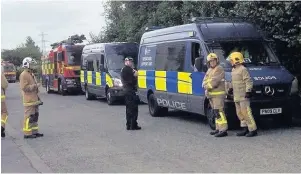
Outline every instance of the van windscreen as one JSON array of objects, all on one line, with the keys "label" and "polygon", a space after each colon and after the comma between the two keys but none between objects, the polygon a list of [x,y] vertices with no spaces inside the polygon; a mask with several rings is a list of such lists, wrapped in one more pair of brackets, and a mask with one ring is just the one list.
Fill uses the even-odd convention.
[{"label": "van windscreen", "polygon": [[108,68],[108,69],[113,70],[117,70],[117,71],[121,70],[124,66],[124,59],[129,56],[133,58],[134,60],[134,62],[135,66],[137,62],[137,58],[139,47],[138,49],[138,44],[132,43],[123,43],[125,44],[107,45],[106,46],[105,51]]},{"label": "van windscreen", "polygon": [[262,41],[257,40],[255,41],[232,41],[222,42],[216,43],[209,45],[210,50],[217,54],[220,59],[220,62],[222,66],[227,67],[231,67],[231,63],[226,60],[232,52],[233,52],[237,51],[242,53],[244,57],[245,64],[259,65],[263,65],[267,66],[273,64],[278,64],[279,62],[277,58],[274,55],[269,47]]},{"label": "van windscreen", "polygon": [[4,67],[3,65],[4,71],[5,72],[7,72],[16,71],[15,66],[11,65],[5,65]]}]

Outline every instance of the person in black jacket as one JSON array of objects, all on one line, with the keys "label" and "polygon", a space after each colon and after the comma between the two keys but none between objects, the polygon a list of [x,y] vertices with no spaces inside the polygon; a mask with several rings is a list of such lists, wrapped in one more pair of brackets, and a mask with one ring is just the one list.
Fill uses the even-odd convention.
[{"label": "person in black jacket", "polygon": [[141,129],[140,125],[139,127],[137,122],[138,114],[138,103],[136,94],[137,88],[137,78],[138,72],[134,69],[133,58],[129,57],[125,58],[125,66],[121,71],[121,79],[123,86],[125,94],[126,115],[126,121],[127,119],[126,126],[127,130],[139,130]]}]

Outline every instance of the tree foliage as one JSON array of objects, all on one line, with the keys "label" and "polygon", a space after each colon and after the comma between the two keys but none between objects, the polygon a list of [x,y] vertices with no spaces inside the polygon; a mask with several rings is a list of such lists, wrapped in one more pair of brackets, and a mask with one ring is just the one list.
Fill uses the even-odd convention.
[{"label": "tree foliage", "polygon": [[12,62],[14,64],[17,66],[19,66],[22,64],[22,60],[26,57],[31,57],[39,61],[42,55],[42,54],[39,47],[35,45],[35,43],[31,37],[29,35],[26,39],[25,43],[23,43],[18,46],[14,49],[5,49],[1,51],[1,56],[3,60]]},{"label": "tree foliage", "polygon": [[82,43],[84,39],[85,41],[86,39],[85,35],[81,34],[83,35],[79,35],[77,34],[75,35],[69,36],[69,38],[65,40],[61,40],[63,41],[53,43],[50,45],[52,48],[53,49],[58,46],[62,43],[70,43],[68,44]]},{"label": "tree foliage", "polygon": [[142,34],[147,26],[166,26],[166,27],[188,23],[190,18],[199,16],[206,17],[244,17],[260,27],[273,42],[274,48],[279,58],[291,72],[300,76],[301,72],[301,6],[301,2],[295,1],[290,2],[286,1],[238,1],[147,1],[107,1],[105,4],[105,14],[107,26],[98,37],[92,33],[89,34],[93,42],[133,41],[139,43]]}]

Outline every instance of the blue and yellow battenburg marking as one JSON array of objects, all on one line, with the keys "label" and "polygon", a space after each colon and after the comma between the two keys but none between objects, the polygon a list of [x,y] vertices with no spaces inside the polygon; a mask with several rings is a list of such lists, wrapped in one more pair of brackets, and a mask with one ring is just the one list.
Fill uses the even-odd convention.
[{"label": "blue and yellow battenburg marking", "polygon": [[98,86],[106,86],[106,83],[109,87],[113,87],[113,81],[110,75],[105,72],[101,72],[87,71],[81,70],[80,77],[81,83],[83,83],[87,82],[87,84],[92,84]]},{"label": "blue and yellow battenburg marking", "polygon": [[199,95],[199,96],[204,95],[204,88],[202,88],[202,82],[204,78],[205,74],[206,73],[196,72],[190,73],[186,72],[166,71],[143,70],[142,70],[138,70],[138,88],[143,89],[150,89],[158,91],[163,91],[173,93]]}]

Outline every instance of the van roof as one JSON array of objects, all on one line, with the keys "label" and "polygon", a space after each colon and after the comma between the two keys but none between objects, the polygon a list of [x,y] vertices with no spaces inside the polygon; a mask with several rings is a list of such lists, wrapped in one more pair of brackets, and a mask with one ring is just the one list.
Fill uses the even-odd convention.
[{"label": "van roof", "polygon": [[111,42],[109,43],[95,43],[86,45],[83,49],[83,53],[94,52],[101,52],[99,51],[104,50],[104,46],[107,45],[125,44],[127,43],[130,44],[138,44],[134,42]]},{"label": "van roof", "polygon": [[258,39],[262,38],[261,34],[259,33],[255,27],[255,26],[250,23],[245,22],[239,23],[223,23],[219,22],[221,23],[200,24],[198,24],[198,27],[205,41],[218,40],[235,40],[239,39],[243,40],[250,39]]},{"label": "van roof", "polygon": [[[224,41],[231,40],[242,40],[259,39],[263,39],[263,37],[253,24],[246,22],[214,22],[208,23],[200,22],[198,23],[194,23],[176,26],[160,29],[155,30],[144,33],[142,37],[141,42],[143,42],[143,39],[155,37],[159,37],[159,36],[163,38],[163,36],[169,34],[173,34],[193,31],[197,33],[193,36],[185,35],[181,39],[194,37],[205,41],[206,42],[219,41],[226,40]],[[179,34],[174,36],[179,38]],[[175,38],[169,38],[169,40]]]}]

